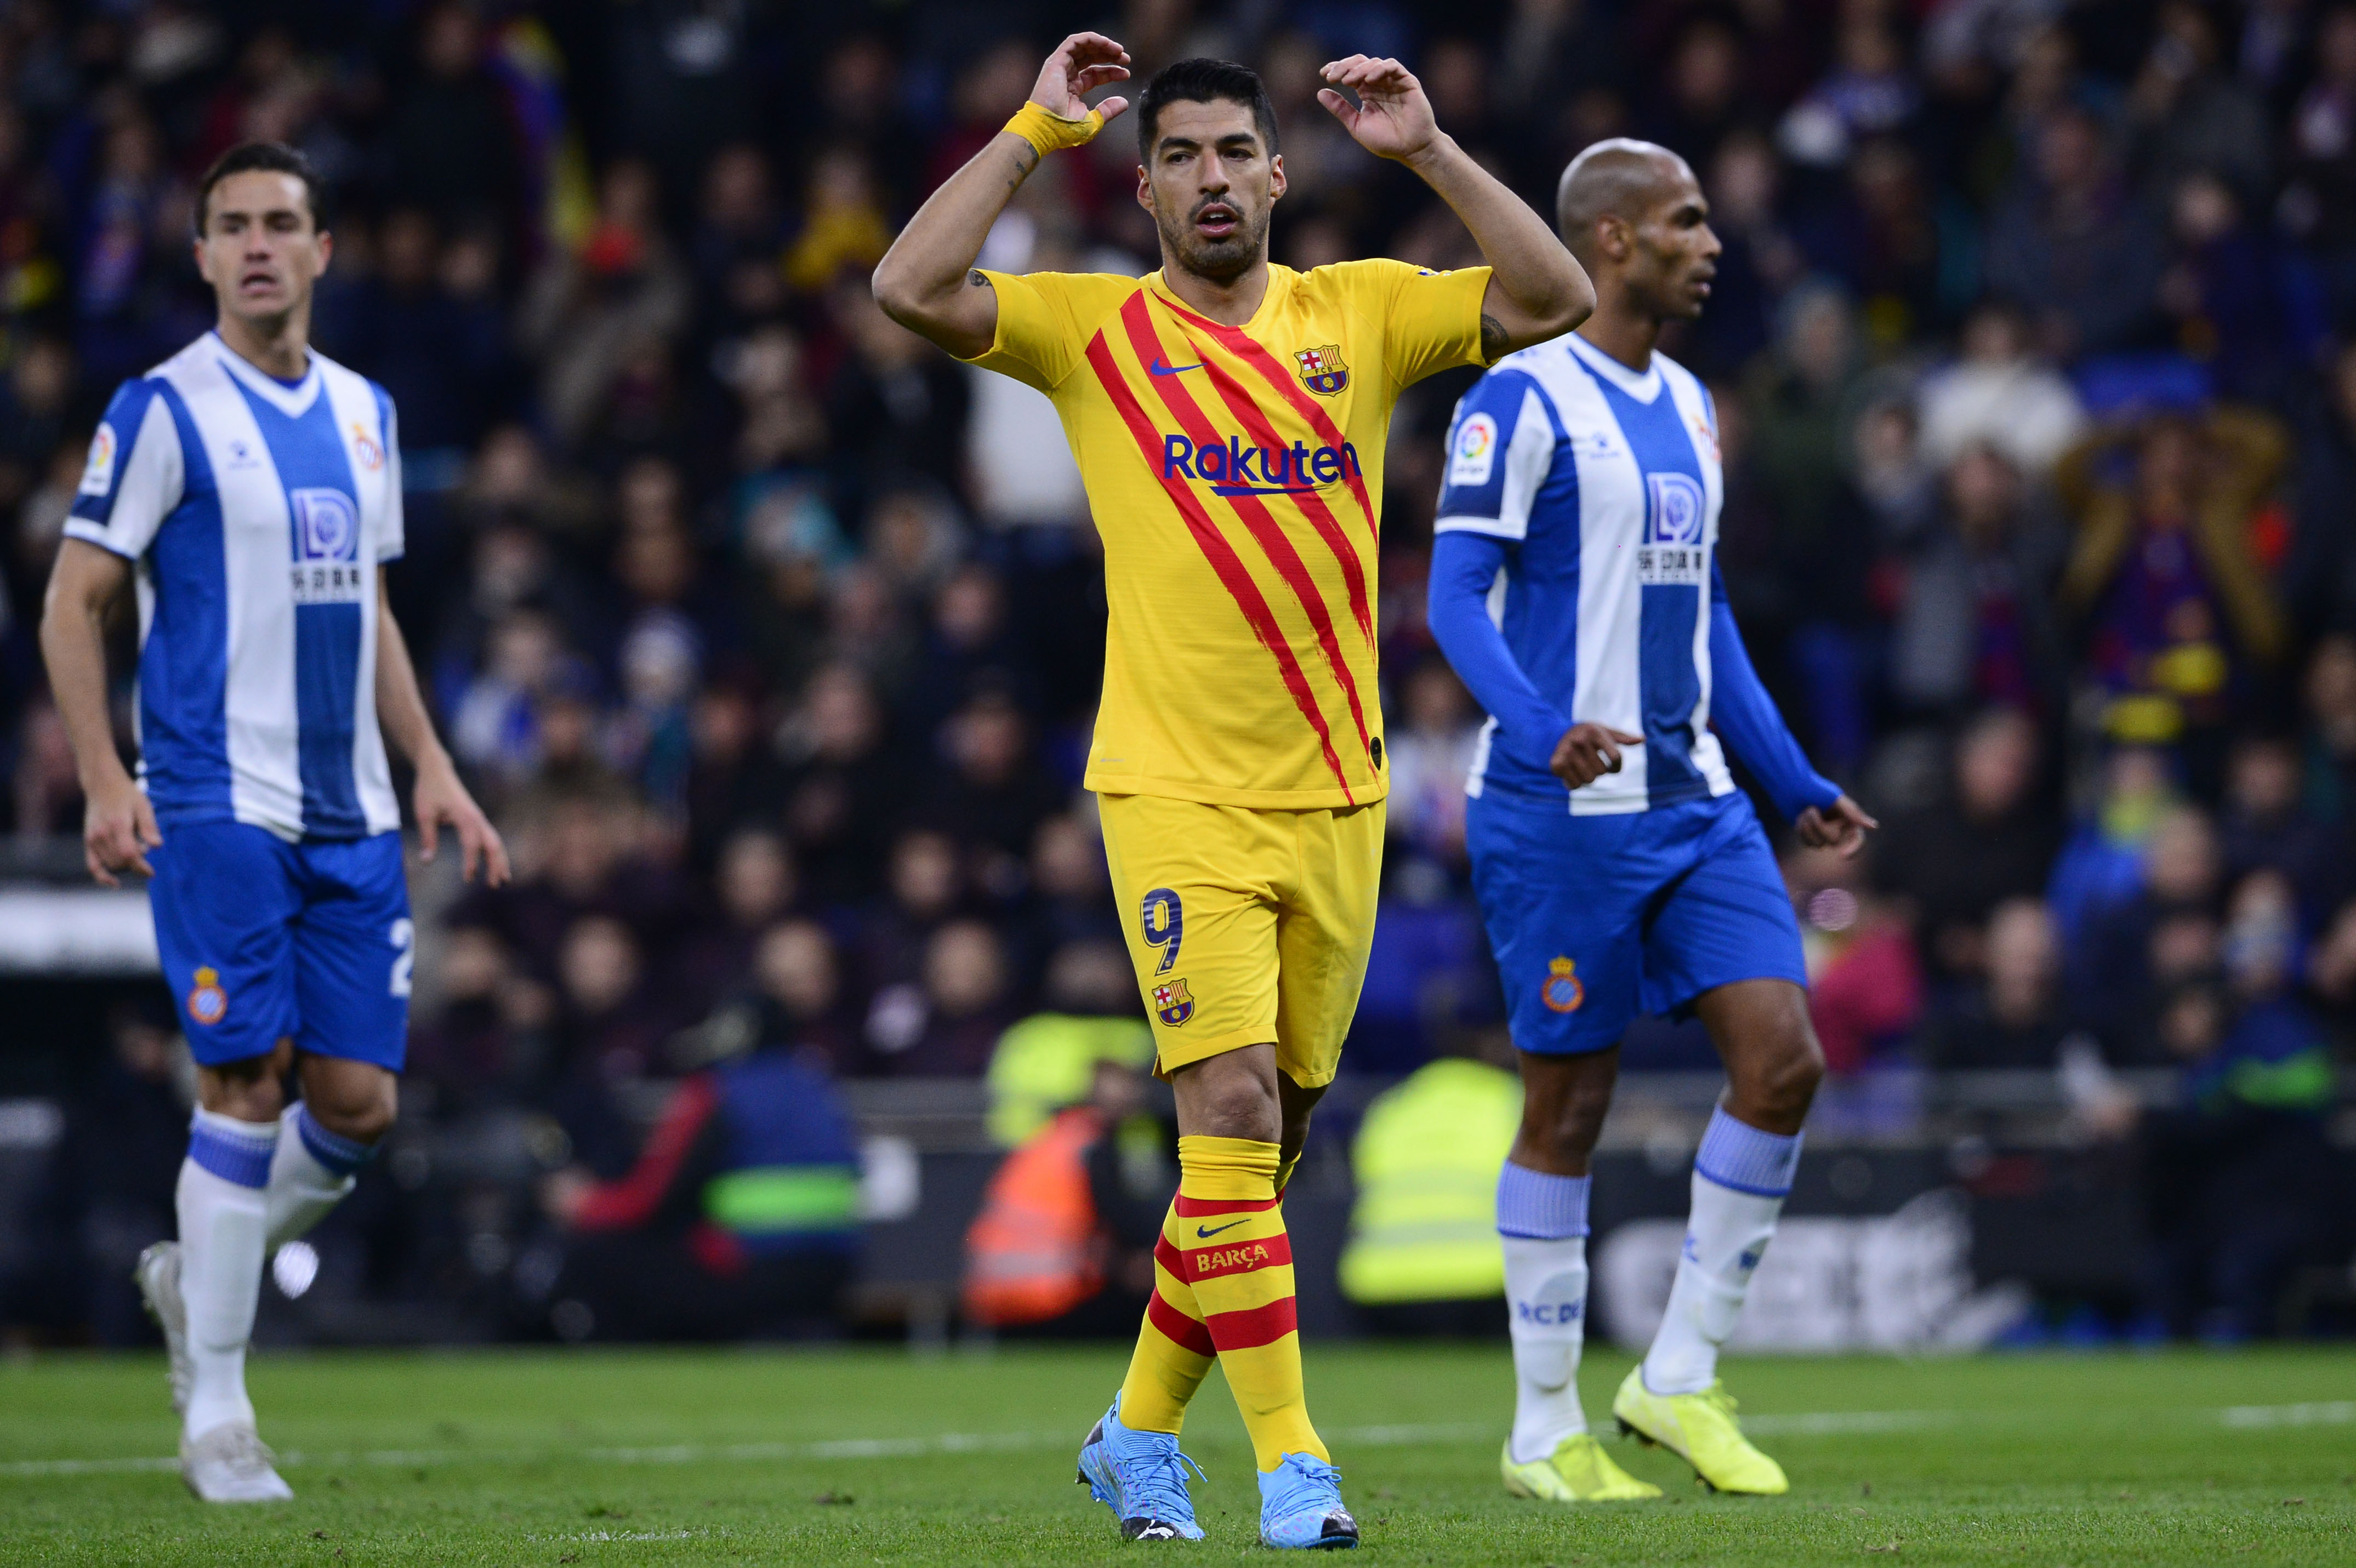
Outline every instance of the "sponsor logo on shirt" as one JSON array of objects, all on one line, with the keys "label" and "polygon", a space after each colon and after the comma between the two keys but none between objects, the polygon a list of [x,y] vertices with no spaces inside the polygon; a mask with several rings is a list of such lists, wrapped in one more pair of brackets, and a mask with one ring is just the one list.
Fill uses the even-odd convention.
[{"label": "sponsor logo on shirt", "polygon": [[1705,503],[1701,485],[1688,475],[1670,471],[1646,474],[1647,501],[1644,537],[1637,556],[1638,581],[1644,585],[1694,586],[1704,581],[1708,558],[1703,539]]},{"label": "sponsor logo on shirt", "polygon": [[1165,435],[1162,478],[1189,477],[1210,481],[1214,496],[1308,494],[1362,472],[1355,446],[1346,442],[1339,448],[1323,445],[1313,448],[1297,441],[1290,448],[1248,446],[1233,435],[1225,445],[1210,443],[1198,447],[1184,435]]},{"label": "sponsor logo on shirt", "polygon": [[352,499],[340,490],[324,487],[295,489],[289,496],[294,550],[290,577],[296,604],[355,603],[360,602],[365,585],[359,557],[359,520]]},{"label": "sponsor logo on shirt", "polygon": [[111,425],[101,423],[93,436],[84,471],[79,485],[79,494],[90,496],[105,496],[111,488],[117,446],[116,435]]},{"label": "sponsor logo on shirt", "polygon": [[1477,411],[1467,416],[1459,427],[1451,451],[1448,484],[1476,488],[1488,483],[1492,475],[1499,432],[1496,419],[1487,412]]},{"label": "sponsor logo on shirt", "polygon": [[1310,390],[1322,396],[1336,395],[1346,387],[1349,374],[1337,346],[1328,345],[1318,348],[1296,350],[1294,354],[1303,383]]}]

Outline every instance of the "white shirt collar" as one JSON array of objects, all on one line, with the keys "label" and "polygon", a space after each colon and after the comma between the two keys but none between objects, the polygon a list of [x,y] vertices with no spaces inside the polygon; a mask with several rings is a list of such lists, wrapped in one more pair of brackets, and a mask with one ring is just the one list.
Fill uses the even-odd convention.
[{"label": "white shirt collar", "polygon": [[240,383],[268,401],[291,419],[300,419],[316,400],[322,386],[318,356],[306,350],[306,368],[304,378],[292,389],[252,364],[225,344],[216,330],[209,335],[214,346],[216,358]]},{"label": "white shirt collar", "polygon": [[1597,375],[1608,379],[1622,391],[1635,400],[1649,404],[1660,394],[1665,383],[1655,357],[1645,371],[1639,373],[1587,342],[1575,332],[1566,335],[1563,340],[1576,357]]}]

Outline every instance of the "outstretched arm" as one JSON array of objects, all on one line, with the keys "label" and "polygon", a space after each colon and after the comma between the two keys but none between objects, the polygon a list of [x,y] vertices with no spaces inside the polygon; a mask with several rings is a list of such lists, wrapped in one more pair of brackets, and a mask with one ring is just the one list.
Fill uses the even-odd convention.
[{"label": "outstretched arm", "polygon": [[[995,293],[972,267],[993,224],[1043,155],[1032,140],[1009,129],[1000,133],[926,199],[887,251],[872,278],[875,299],[889,316],[960,358],[974,358],[992,347],[998,325]],[[1100,34],[1080,32],[1066,38],[1044,65],[1029,101],[1062,123],[1055,129],[1076,145],[1128,107],[1124,98],[1109,98],[1092,112],[1083,98],[1088,91],[1129,77],[1127,50]]]},{"label": "outstretched arm", "polygon": [[[1427,182],[1464,222],[1494,272],[1483,301],[1482,349],[1491,362],[1508,351],[1561,336],[1586,319],[1596,304],[1592,283],[1545,220],[1437,127],[1431,106],[1418,80],[1398,60],[1355,56],[1324,65],[1320,100],[1367,151],[1405,164]],[[1359,98],[1355,108],[1338,89],[1347,87]]]},{"label": "outstretched arm", "polygon": [[1863,846],[1865,832],[1879,825],[1834,784],[1815,771],[1754,671],[1740,635],[1714,562],[1709,644],[1712,674],[1711,722],[1765,788],[1779,810],[1794,821],[1802,840],[1815,848],[1837,848],[1851,855]]},{"label": "outstretched arm", "polygon": [[509,861],[502,839],[459,778],[453,761],[434,732],[403,636],[391,612],[386,582],[380,572],[376,696],[380,724],[394,750],[412,763],[416,775],[413,802],[425,861],[434,859],[441,827],[446,822],[460,838],[462,879],[472,881],[479,864],[487,885],[502,886],[509,877]]}]

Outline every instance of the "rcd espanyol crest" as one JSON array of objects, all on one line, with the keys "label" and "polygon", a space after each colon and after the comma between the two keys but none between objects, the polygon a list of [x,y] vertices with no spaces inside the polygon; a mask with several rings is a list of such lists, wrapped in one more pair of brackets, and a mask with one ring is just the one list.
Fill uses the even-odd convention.
[{"label": "rcd espanyol crest", "polygon": [[1341,391],[1347,384],[1349,372],[1335,344],[1317,348],[1293,351],[1302,381],[1310,390],[1323,396],[1332,396]]}]

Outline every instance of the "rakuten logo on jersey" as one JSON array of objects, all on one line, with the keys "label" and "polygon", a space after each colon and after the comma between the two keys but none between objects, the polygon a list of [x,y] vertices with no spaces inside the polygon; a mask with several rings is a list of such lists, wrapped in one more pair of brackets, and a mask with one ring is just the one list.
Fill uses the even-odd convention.
[{"label": "rakuten logo on jersey", "polygon": [[1249,446],[1232,435],[1226,445],[1207,444],[1199,447],[1184,435],[1165,436],[1162,478],[1183,477],[1209,481],[1214,496],[1307,494],[1363,473],[1354,444],[1310,446],[1297,441],[1290,448]]}]

